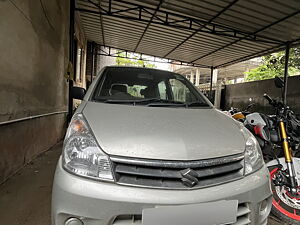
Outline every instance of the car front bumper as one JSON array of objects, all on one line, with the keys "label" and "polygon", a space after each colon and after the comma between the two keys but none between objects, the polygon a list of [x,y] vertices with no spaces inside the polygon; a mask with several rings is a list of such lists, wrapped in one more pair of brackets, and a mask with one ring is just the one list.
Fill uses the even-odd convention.
[{"label": "car front bumper", "polygon": [[82,224],[87,225],[141,225],[141,217],[143,209],[163,206],[186,205],[220,201],[221,200],[238,200],[238,205],[237,222],[233,224],[252,224],[254,225],[267,224],[267,218],[271,208],[271,195],[269,175],[267,168],[264,167],[258,171],[239,180],[212,187],[190,190],[172,190],[145,188],[119,185],[114,183],[96,181],[76,176],[69,173],[64,170],[60,159],[57,166],[53,187],[52,200],[52,225],[78,225]]}]

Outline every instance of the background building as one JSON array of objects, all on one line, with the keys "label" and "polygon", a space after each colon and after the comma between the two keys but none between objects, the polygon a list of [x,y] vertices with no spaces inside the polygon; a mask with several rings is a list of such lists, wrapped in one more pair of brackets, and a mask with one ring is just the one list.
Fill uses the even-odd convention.
[{"label": "background building", "polygon": [[[257,59],[250,60],[232,65],[230,66],[214,70],[214,83],[219,82],[225,84],[232,84],[242,82],[244,81],[245,74],[244,73],[249,71],[255,68],[260,65],[260,58],[255,58]],[[207,68],[193,67],[177,65],[170,65],[170,70],[177,73],[184,75],[188,79],[196,86],[203,84],[209,83],[211,78],[211,69]]]}]

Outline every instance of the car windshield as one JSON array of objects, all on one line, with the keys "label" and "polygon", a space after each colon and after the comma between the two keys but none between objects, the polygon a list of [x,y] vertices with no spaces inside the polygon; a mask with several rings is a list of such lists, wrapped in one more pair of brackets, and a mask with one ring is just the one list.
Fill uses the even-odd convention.
[{"label": "car windshield", "polygon": [[138,104],[150,106],[189,106],[193,107],[210,106],[201,95],[183,76],[174,73],[152,69],[123,67],[109,67],[104,72],[98,83],[93,96],[93,100],[109,103],[124,104]]}]

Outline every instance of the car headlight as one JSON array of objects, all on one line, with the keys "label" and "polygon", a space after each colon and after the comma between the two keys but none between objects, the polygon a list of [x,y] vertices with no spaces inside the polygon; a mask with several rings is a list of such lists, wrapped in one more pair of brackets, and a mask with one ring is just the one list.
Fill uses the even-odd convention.
[{"label": "car headlight", "polygon": [[76,114],[72,119],[70,124],[64,141],[63,152],[63,168],[68,171],[74,174],[85,177],[96,179],[113,181],[113,178],[111,170],[111,164],[109,158],[100,148],[92,132],[82,114]]},{"label": "car headlight", "polygon": [[237,123],[238,126],[243,135],[246,140],[245,153],[245,159],[244,157],[245,165],[245,170],[244,168],[245,175],[248,175],[255,172],[263,167],[264,163],[263,157],[259,143],[249,130],[241,123]]},{"label": "car headlight", "polygon": [[260,169],[264,164],[264,163],[261,151],[259,144],[254,136],[250,135],[252,136],[249,136],[246,142],[245,153],[245,175],[251,174],[252,173]]}]

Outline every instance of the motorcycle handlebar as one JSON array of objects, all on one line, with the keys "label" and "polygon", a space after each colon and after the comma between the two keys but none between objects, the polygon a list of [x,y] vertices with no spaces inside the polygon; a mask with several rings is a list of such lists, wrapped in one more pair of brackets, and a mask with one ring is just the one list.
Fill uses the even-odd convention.
[{"label": "motorcycle handlebar", "polygon": [[277,101],[273,99],[268,95],[266,93],[263,95],[266,100],[268,100],[269,104],[274,107],[279,109],[282,108],[288,109],[288,107],[281,102],[279,101]]},{"label": "motorcycle handlebar", "polygon": [[268,100],[269,104],[271,104],[272,105],[274,101],[273,100],[270,96],[265,93],[263,96],[264,96],[264,98]]},{"label": "motorcycle handlebar", "polygon": [[284,104],[280,101],[277,101],[273,99],[268,95],[265,93],[263,96],[269,103],[272,106],[276,109],[276,115],[282,117],[282,116],[286,117],[288,113],[294,112],[288,107],[288,106]]}]

